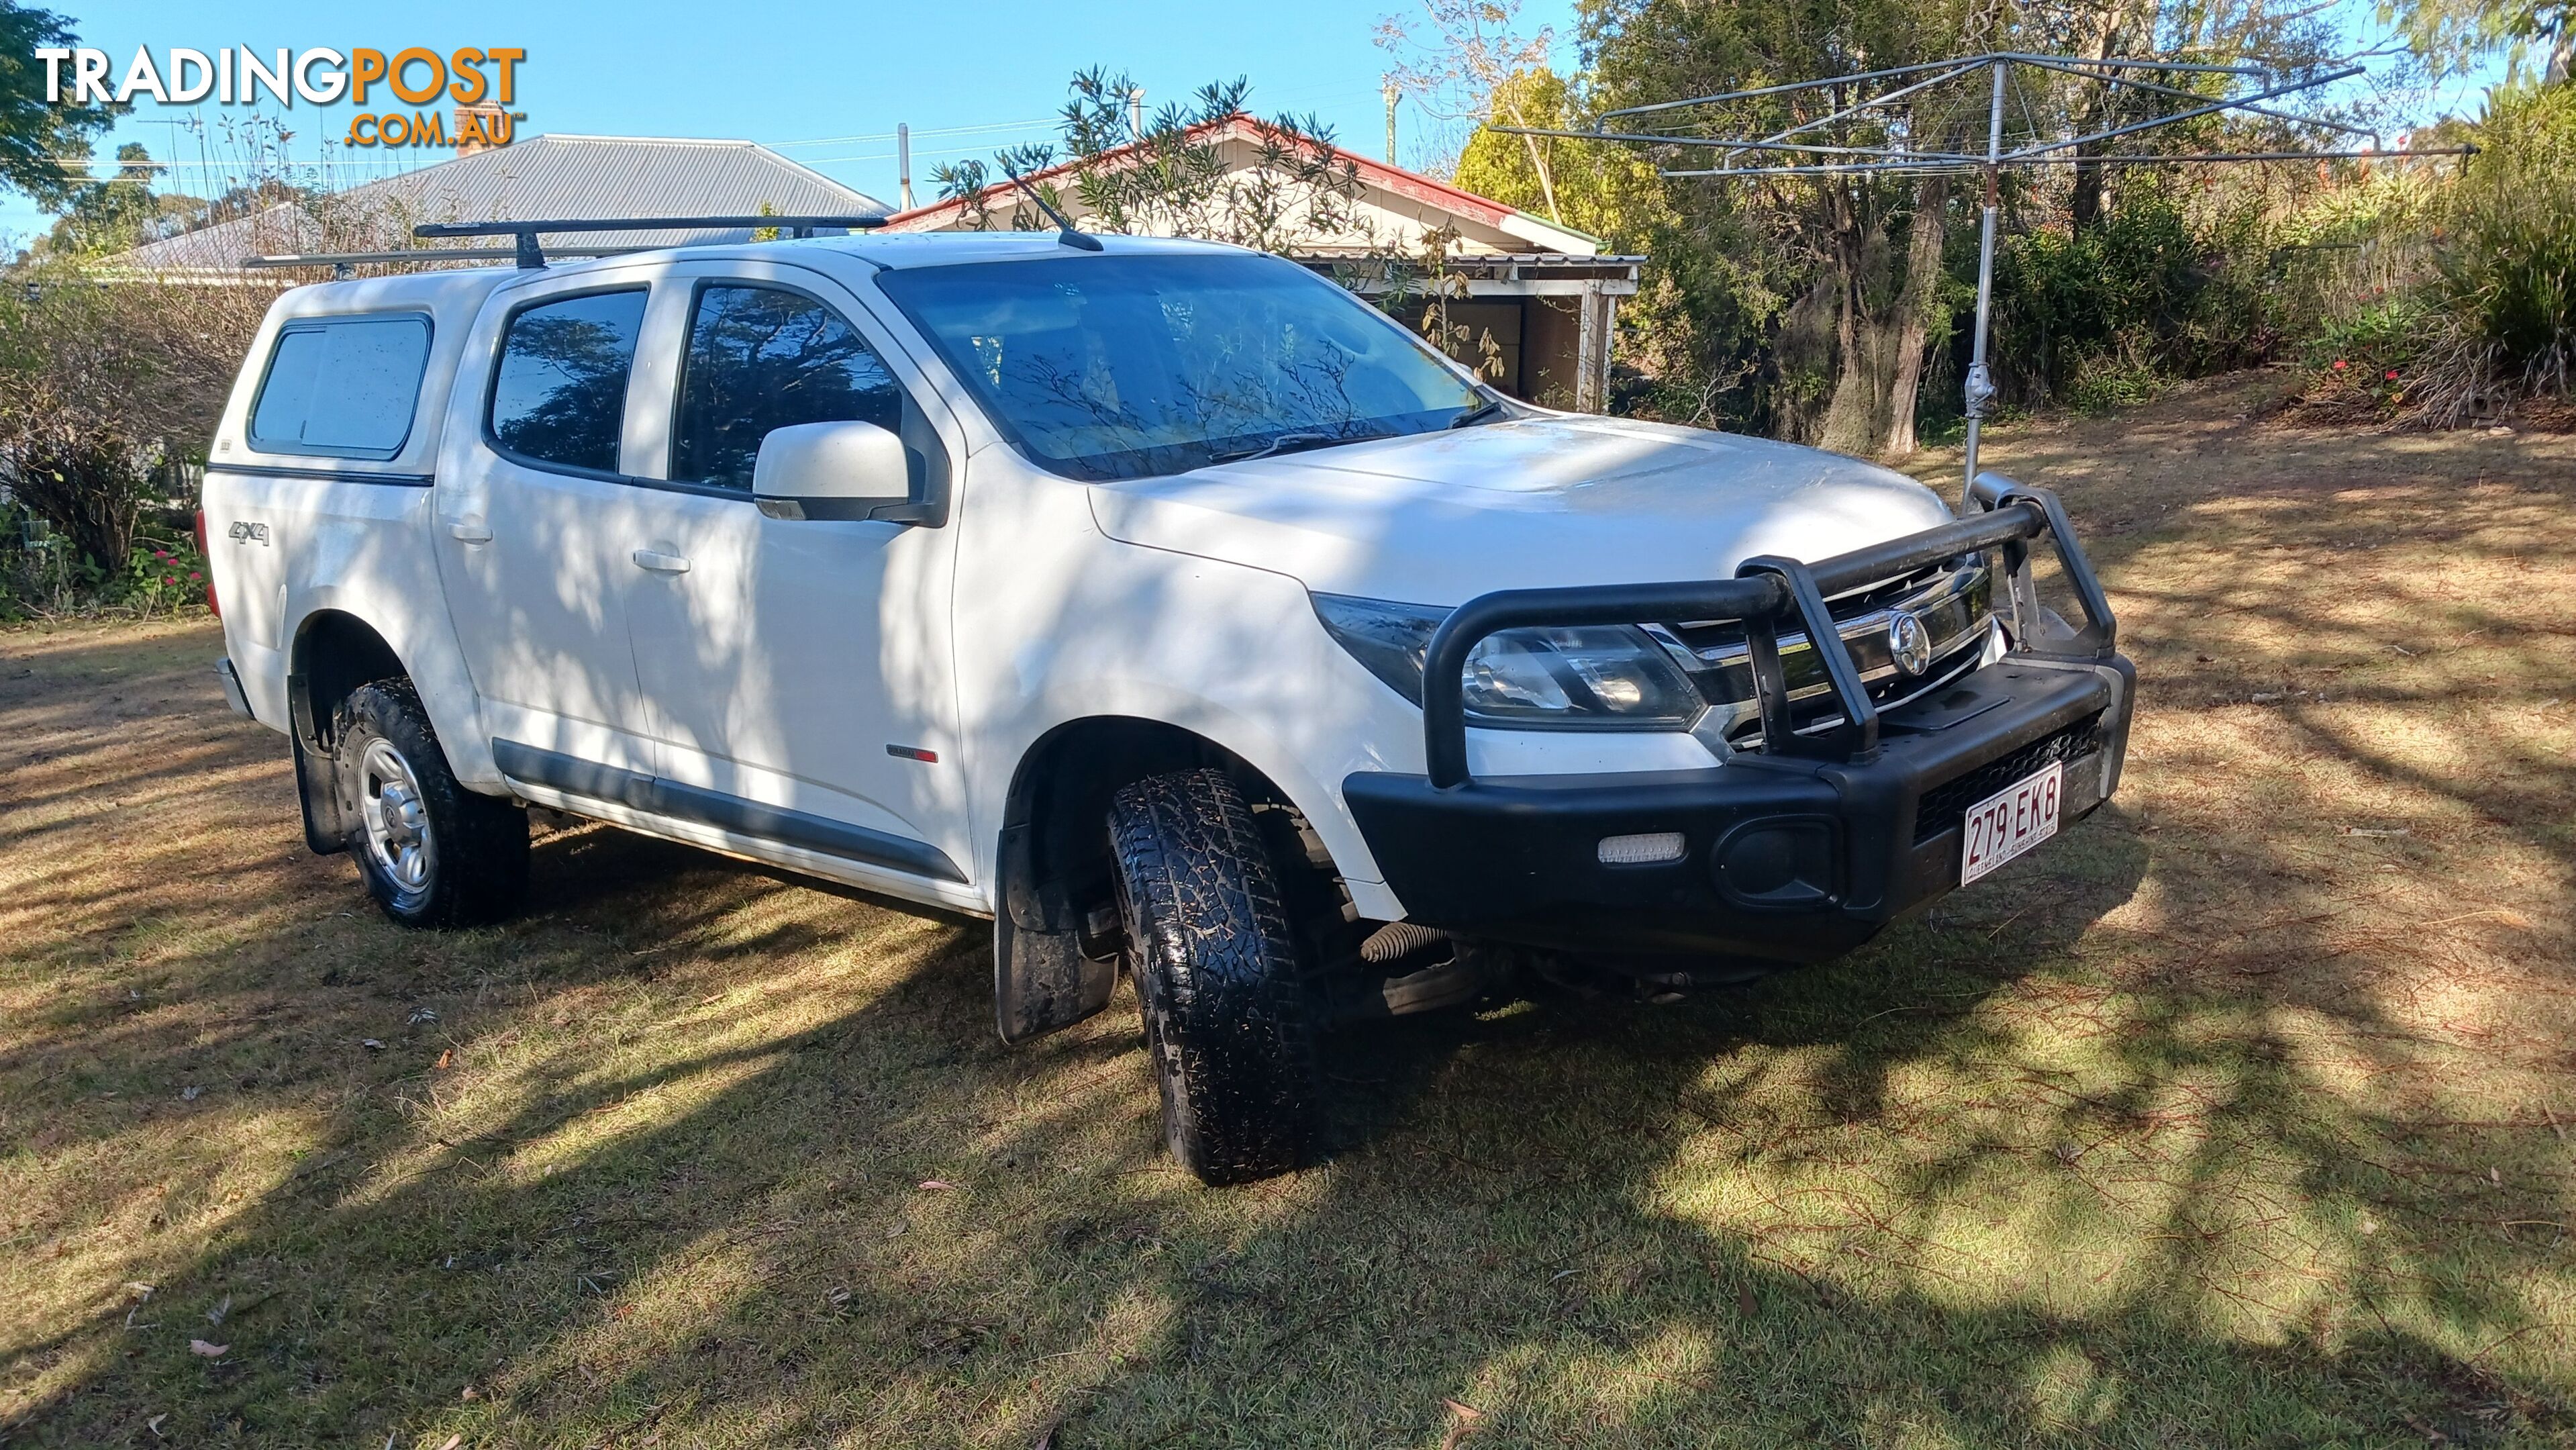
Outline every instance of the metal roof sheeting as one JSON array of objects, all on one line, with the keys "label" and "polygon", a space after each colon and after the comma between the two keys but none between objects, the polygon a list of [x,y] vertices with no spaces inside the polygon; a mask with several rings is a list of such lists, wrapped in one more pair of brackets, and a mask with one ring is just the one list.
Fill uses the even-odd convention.
[{"label": "metal roof sheeting", "polygon": [[[278,253],[408,247],[412,225],[439,222],[760,214],[881,215],[886,205],[748,141],[546,135],[451,160],[301,204],[279,204],[259,213],[145,245],[115,258],[115,265],[140,271],[236,271],[245,257]],[[580,243],[608,247],[664,246],[749,240],[747,229],[585,233]]]}]

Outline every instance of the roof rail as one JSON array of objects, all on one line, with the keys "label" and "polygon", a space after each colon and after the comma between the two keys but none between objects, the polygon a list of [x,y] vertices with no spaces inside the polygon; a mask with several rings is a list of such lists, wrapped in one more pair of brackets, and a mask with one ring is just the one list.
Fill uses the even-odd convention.
[{"label": "roof rail", "polygon": [[817,229],[868,230],[887,225],[883,215],[725,215],[636,218],[603,218],[424,224],[414,228],[414,237],[425,239],[461,237],[510,236],[516,243],[511,255],[520,268],[542,268],[546,262],[537,237],[543,232],[659,231],[749,228],[773,228],[799,238],[811,237]]}]

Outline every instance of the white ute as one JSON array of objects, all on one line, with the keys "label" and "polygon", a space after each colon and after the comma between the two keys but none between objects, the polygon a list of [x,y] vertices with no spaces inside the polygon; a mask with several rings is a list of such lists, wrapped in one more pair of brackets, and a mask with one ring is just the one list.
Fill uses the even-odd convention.
[{"label": "white ute", "polygon": [[[530,803],[993,921],[998,1026],[1015,1043],[1099,1011],[1122,969],[1134,976],[1172,1152],[1211,1183],[1288,1170],[1317,1143],[1316,1035],[1336,1022],[1472,1001],[1521,963],[1571,957],[1661,988],[1840,954],[2098,806],[2116,786],[2135,686],[2109,611],[2053,496],[1988,476],[1963,516],[1905,477],[1825,452],[1693,429],[1545,411],[1494,394],[1395,321],[1292,262],[1211,244],[1065,233],[821,238],[323,283],[283,294],[260,331],[214,438],[202,496],[234,707],[291,737],[309,847],[350,853],[382,910],[411,926],[487,924],[522,903]],[[2046,543],[2083,608],[2080,629],[2039,605],[2029,560]]]}]

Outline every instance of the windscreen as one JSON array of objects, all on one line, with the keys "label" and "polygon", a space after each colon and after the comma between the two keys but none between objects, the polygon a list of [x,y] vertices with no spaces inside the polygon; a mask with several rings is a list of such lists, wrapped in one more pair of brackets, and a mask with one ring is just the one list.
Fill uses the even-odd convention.
[{"label": "windscreen", "polygon": [[979,395],[987,411],[1031,460],[1072,478],[1105,480],[1166,474],[1255,453],[1437,429],[1486,405],[1474,386],[1388,316],[1292,262],[1250,255],[1127,254],[891,270],[878,283]]}]

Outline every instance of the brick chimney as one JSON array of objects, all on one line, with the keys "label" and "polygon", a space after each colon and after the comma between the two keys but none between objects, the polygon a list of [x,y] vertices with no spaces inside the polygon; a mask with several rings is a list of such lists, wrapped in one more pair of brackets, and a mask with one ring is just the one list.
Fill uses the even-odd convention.
[{"label": "brick chimney", "polygon": [[454,130],[458,155],[465,156],[496,148],[509,137],[513,121],[498,104],[484,103],[457,108]]}]

